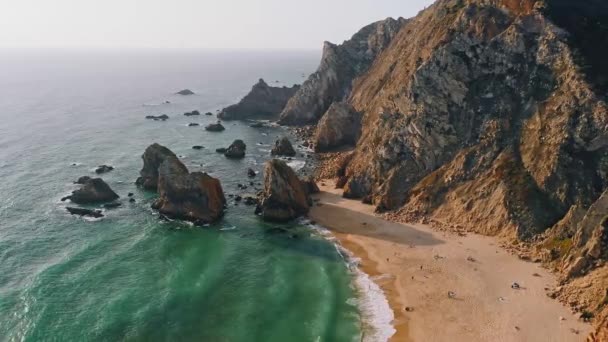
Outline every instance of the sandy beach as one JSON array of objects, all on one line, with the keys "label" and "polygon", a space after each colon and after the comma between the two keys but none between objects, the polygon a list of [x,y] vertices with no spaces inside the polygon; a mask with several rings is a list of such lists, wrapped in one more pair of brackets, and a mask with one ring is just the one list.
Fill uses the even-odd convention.
[{"label": "sandy beach", "polygon": [[[537,264],[523,261],[500,248],[496,239],[472,234],[464,236],[434,230],[424,225],[408,225],[390,222],[374,216],[373,207],[357,201],[341,198],[341,190],[335,190],[331,181],[325,181],[320,194],[315,195],[316,204],[309,214],[310,218],[331,231],[345,248],[361,259],[360,268],[372,277],[385,293],[395,314],[394,326],[397,331],[390,341],[584,341],[592,326],[579,321],[568,308],[546,296],[546,289],[556,286],[555,276]],[[511,288],[515,282],[520,288]]]}]

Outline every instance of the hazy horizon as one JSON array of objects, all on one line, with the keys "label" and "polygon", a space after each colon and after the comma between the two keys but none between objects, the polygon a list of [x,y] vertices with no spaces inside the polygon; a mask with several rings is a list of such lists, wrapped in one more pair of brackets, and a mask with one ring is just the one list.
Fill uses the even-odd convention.
[{"label": "hazy horizon", "polygon": [[359,0],[355,1],[337,0],[329,3],[319,0],[312,0],[305,3],[293,1],[267,0],[230,0],[221,2],[188,0],[169,1],[165,0],[144,1],[136,0],[109,0],[99,3],[89,0],[58,0],[54,1],[14,2],[0,6],[0,48],[110,49],[115,48],[142,49],[212,49],[235,50],[305,50],[320,49],[324,40],[339,43],[349,38],[360,28],[372,22],[390,17],[411,17],[430,4],[434,0],[414,0],[406,2],[395,0]]}]

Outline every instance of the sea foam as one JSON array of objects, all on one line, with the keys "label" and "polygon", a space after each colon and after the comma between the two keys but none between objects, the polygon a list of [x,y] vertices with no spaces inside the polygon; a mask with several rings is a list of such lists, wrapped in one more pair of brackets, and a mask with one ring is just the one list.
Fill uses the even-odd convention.
[{"label": "sea foam", "polygon": [[361,316],[362,342],[370,342],[387,341],[393,336],[396,331],[392,323],[394,319],[394,314],[390,306],[387,298],[382,290],[371,278],[359,268],[360,259],[356,257],[339,243],[336,237],[326,228],[316,224],[311,224],[309,220],[303,220],[299,223],[307,225],[327,240],[333,243],[339,253],[344,259],[349,270],[353,277],[353,285],[359,297],[348,301],[349,304],[357,306]]}]

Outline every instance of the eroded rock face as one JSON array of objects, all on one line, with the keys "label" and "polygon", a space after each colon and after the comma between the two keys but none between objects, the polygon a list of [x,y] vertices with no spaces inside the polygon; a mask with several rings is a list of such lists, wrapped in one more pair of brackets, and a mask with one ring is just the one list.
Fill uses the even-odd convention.
[{"label": "eroded rock face", "polygon": [[314,142],[315,152],[327,152],[333,149],[346,145],[354,146],[359,138],[361,130],[361,121],[362,115],[354,110],[351,106],[343,102],[334,102],[329,108],[318,123],[314,138]]},{"label": "eroded rock face", "polygon": [[266,162],[264,169],[264,188],[258,197],[258,204],[256,211],[264,220],[284,222],[308,213],[311,203],[311,199],[307,191],[306,187],[291,168],[283,161],[275,159]]},{"label": "eroded rock face", "polygon": [[285,156],[292,157],[296,155],[296,152],[293,147],[291,143],[287,137],[282,137],[276,141],[275,144],[271,150],[271,155],[276,156]]},{"label": "eroded rock face", "polygon": [[362,29],[349,40],[339,46],[325,41],[321,62],[316,72],[311,75],[290,99],[280,115],[279,123],[286,125],[302,125],[316,123],[333,102],[341,101],[348,96],[352,87],[353,80],[367,70],[376,58],[389,44],[406,20],[402,18],[397,19],[390,18],[368,25]]},{"label": "eroded rock face", "polygon": [[104,182],[101,178],[93,178],[85,181],[80,189],[73,191],[71,196],[67,197],[73,202],[79,204],[90,204],[104,202],[110,202],[120,197],[112,190],[108,184]]},{"label": "eroded rock face", "polygon": [[299,88],[299,86],[295,85],[291,87],[275,87],[269,86],[262,78],[252,88],[250,92],[238,103],[225,108],[217,116],[224,120],[234,120],[263,119],[276,120],[288,101]]},{"label": "eroded rock face", "polygon": [[239,159],[244,158],[246,150],[246,144],[241,139],[237,139],[228,147],[224,153],[224,155],[228,158],[235,159]]},{"label": "eroded rock face", "polygon": [[226,202],[220,182],[218,179],[212,177],[205,173],[197,172],[189,173],[186,167],[176,157],[169,157],[163,161],[158,170],[158,187],[159,198],[153,203],[152,207],[167,217],[191,221],[197,224],[205,224],[213,222],[219,219],[223,214]]},{"label": "eroded rock face", "polygon": [[178,158],[175,154],[167,148],[161,145],[154,143],[147,148],[142,156],[144,164],[142,169],[140,172],[140,176],[136,181],[137,185],[149,190],[156,190],[158,182],[158,170],[161,164],[168,158]]}]

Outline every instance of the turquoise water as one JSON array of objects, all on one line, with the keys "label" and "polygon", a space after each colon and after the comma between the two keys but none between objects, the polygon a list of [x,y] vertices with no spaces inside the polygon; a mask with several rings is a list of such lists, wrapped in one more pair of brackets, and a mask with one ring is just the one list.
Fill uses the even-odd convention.
[{"label": "turquoise water", "polygon": [[[237,100],[262,76],[270,83],[287,84],[300,83],[317,65],[319,52],[277,52],[270,54],[250,52],[152,51],[124,52],[92,51],[4,51],[0,56],[0,180],[0,341],[25,341],[352,341],[360,339],[360,312],[354,301],[353,276],[336,247],[303,224],[275,225],[261,222],[250,207],[230,205],[224,220],[207,228],[196,228],[182,222],[162,222],[149,207],[155,195],[136,188],[133,184],[142,165],[141,154],[153,141],[165,145],[179,155],[191,171],[204,170],[221,179],[225,192],[239,194],[236,184],[247,182],[246,171],[249,166],[259,171],[276,136],[286,133],[280,128],[253,129],[242,123],[228,123],[225,133],[206,133],[202,127],[214,117],[185,117],[181,113],[197,109],[203,113],[221,108]],[[121,197],[123,207],[105,211],[101,220],[88,220],[68,215],[60,198],[76,188],[71,182],[84,175],[92,176],[94,167],[105,163],[117,169],[102,176]],[[228,145],[235,137],[246,140],[249,155],[242,161],[227,160],[213,150]],[[145,115],[169,114],[167,122],[144,120]],[[185,98],[171,94],[186,87],[198,94]],[[306,159],[299,155],[292,165],[299,168]],[[128,203],[126,193],[134,192],[137,203]],[[203,144],[206,148],[197,152],[190,147]],[[277,233],[277,228],[290,228],[290,233]],[[201,127],[186,127],[189,122],[199,122]]]}]

